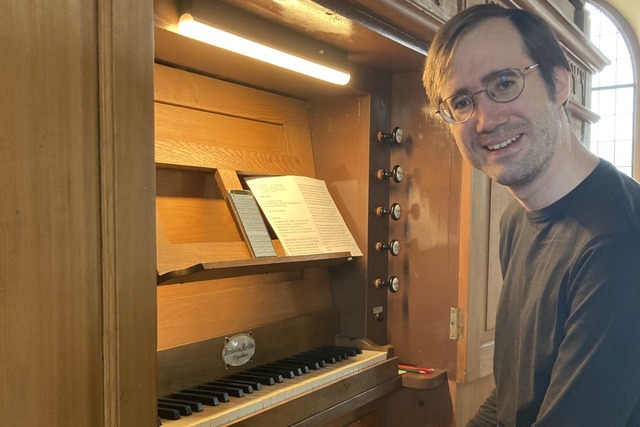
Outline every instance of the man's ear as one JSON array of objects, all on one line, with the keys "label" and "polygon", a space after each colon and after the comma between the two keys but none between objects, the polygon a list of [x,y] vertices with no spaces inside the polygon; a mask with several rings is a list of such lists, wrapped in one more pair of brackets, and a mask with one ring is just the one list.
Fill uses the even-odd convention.
[{"label": "man's ear", "polygon": [[570,95],[571,87],[571,76],[566,68],[560,66],[556,66],[553,71],[554,75],[553,76],[555,84],[555,88],[556,104],[560,106],[564,105],[568,100]]}]

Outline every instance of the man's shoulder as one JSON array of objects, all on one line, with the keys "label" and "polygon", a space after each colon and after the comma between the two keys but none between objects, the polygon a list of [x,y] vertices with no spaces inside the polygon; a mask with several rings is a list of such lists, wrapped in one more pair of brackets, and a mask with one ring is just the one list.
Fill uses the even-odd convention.
[{"label": "man's shoulder", "polygon": [[630,230],[640,230],[640,184],[632,178],[616,169],[613,165],[605,161],[601,161],[596,178],[590,187],[591,191],[586,195],[591,197],[592,203],[596,205],[595,211],[600,213],[604,220],[608,218],[610,223],[616,228]]}]

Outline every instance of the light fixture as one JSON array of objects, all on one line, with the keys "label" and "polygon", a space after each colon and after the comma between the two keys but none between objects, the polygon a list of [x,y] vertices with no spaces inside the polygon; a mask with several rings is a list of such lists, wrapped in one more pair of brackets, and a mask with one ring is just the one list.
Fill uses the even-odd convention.
[{"label": "light fixture", "polygon": [[294,32],[233,8],[227,5],[210,0],[191,0],[182,2],[182,12],[177,29],[180,34],[220,48],[244,55],[258,60],[338,85],[346,85],[350,79],[350,73],[346,71],[348,63],[346,53]]}]

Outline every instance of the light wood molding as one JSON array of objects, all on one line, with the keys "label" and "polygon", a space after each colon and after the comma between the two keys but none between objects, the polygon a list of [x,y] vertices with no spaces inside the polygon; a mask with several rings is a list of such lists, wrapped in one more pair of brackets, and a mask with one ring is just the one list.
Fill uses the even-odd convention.
[{"label": "light wood molding", "polygon": [[592,72],[601,71],[605,66],[609,64],[609,60],[595,47],[585,35],[570,19],[570,17],[566,17],[558,7],[548,0],[509,0],[514,6],[531,11],[541,17],[551,26],[562,45],[569,51],[576,61]]},{"label": "light wood molding", "polygon": [[[122,0],[98,1],[98,63],[100,127],[100,176],[102,272],[104,426],[154,426],[156,407],[154,392],[156,377],[156,340],[154,200],[155,192],[153,160],[153,40],[151,32],[153,3],[149,0],[132,3]],[[87,425],[97,425],[93,418]]]}]

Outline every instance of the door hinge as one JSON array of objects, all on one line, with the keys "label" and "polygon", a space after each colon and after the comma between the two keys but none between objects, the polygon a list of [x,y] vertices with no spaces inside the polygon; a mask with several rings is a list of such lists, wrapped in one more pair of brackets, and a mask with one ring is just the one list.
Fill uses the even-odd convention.
[{"label": "door hinge", "polygon": [[456,307],[450,307],[450,339],[455,340],[459,340],[463,333],[463,322],[461,317],[462,313],[460,309]]}]

